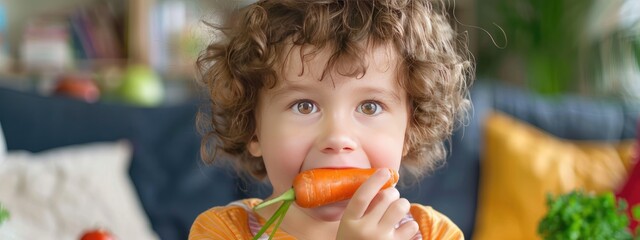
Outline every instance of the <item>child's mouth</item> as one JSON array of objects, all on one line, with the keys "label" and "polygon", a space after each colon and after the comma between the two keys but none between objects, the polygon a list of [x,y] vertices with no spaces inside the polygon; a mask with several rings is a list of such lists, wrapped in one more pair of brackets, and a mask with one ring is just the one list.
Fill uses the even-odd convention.
[{"label": "child's mouth", "polygon": [[349,166],[327,166],[325,167],[320,167],[315,169],[354,169],[359,167]]}]

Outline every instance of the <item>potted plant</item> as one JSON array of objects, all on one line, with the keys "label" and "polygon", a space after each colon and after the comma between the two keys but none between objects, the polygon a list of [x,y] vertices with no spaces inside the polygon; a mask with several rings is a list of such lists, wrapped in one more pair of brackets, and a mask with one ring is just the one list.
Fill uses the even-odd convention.
[{"label": "potted plant", "polygon": [[[599,195],[585,193],[581,191],[573,191],[566,194],[560,195],[555,198],[550,195],[547,198],[548,213],[541,220],[538,227],[538,233],[542,238],[547,240],[564,239],[605,239],[640,240],[640,228],[635,229],[635,238],[628,228],[629,224],[629,220],[626,214],[627,204],[623,199],[616,200],[614,194],[610,192]],[[634,219],[640,219],[640,205],[636,205],[633,211]]]}]

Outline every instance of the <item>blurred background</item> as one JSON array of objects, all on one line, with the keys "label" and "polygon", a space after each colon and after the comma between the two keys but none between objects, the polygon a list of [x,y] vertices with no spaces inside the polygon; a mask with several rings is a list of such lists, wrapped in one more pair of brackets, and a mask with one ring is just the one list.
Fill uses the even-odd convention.
[{"label": "blurred background", "polygon": [[[161,81],[172,84],[176,81],[191,81],[193,77],[193,61],[210,36],[199,20],[211,20],[225,12],[214,13],[214,7],[225,1],[179,0],[59,0],[49,1],[27,0],[3,0],[0,5],[0,74],[16,81],[33,83],[34,78],[43,93],[53,91],[57,81],[64,77],[90,78],[99,83],[100,91],[108,91],[120,84],[121,76],[130,65],[142,66],[156,74]],[[640,51],[640,5],[639,1],[623,0],[602,1],[594,0],[526,1],[487,0],[480,3],[473,0],[448,1],[453,21],[458,27],[459,32],[467,34],[469,43],[477,64],[477,77],[482,81],[489,79],[530,89],[543,94],[574,93],[587,96],[625,99],[636,102],[640,91],[638,75]],[[180,98],[172,95],[167,97]]]},{"label": "blurred background", "polygon": [[[0,0],[0,191],[0,239],[73,239],[89,229],[100,228],[110,230],[122,239],[186,239],[193,220],[202,211],[242,198],[267,196],[269,190],[245,181],[227,168],[205,166],[200,159],[200,136],[195,128],[196,113],[203,107],[202,88],[195,80],[194,63],[198,54],[211,39],[211,32],[201,21],[217,21],[228,12],[228,6],[243,5],[247,0]],[[461,228],[467,239],[538,239],[537,226],[546,211],[546,194],[563,194],[580,188],[592,193],[608,193],[628,200],[629,206],[640,202],[640,165],[638,161],[637,127],[640,114],[640,0],[445,0],[453,24],[469,46],[476,65],[475,80],[471,93],[474,106],[467,120],[447,143],[449,154],[446,164],[420,182],[417,187],[400,190],[410,201],[432,206],[449,217]],[[87,158],[95,161],[125,159],[128,166],[124,171],[73,163]],[[568,219],[595,219],[575,215]],[[630,233],[638,223],[632,223],[628,228]],[[106,143],[96,150],[94,143]]]},{"label": "blurred background", "polygon": [[[476,25],[489,31],[500,48],[496,48],[486,35],[475,31],[477,44],[476,52],[478,76],[498,79],[516,84],[544,94],[554,94],[569,92],[587,96],[610,98],[621,98],[637,101],[640,93],[638,73],[640,37],[640,1],[626,0],[601,1],[597,0],[575,1],[570,0],[552,1],[514,1],[490,0],[476,6]],[[501,27],[505,35],[497,29]]]}]

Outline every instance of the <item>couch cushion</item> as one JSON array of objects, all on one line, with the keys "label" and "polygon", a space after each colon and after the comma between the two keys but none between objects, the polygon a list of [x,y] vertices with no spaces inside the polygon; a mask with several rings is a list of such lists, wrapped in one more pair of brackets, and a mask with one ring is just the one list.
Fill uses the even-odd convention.
[{"label": "couch cushion", "polygon": [[6,161],[0,164],[0,201],[10,212],[11,216],[8,222],[2,226],[0,236],[5,236],[11,239],[78,239],[83,232],[91,229],[102,228],[122,239],[152,240],[159,238],[152,232],[148,219],[141,206],[128,174],[128,167],[130,163],[131,149],[127,141],[84,144],[53,149],[35,154],[23,151],[12,151],[8,153]]},{"label": "couch cushion", "polygon": [[496,85],[492,87],[493,95],[493,105],[495,109],[515,117],[556,136],[564,139],[583,140],[614,140],[634,138],[635,132],[635,124],[640,114],[640,105],[628,105],[621,102],[609,101],[565,94],[561,96],[553,97],[547,97],[513,87],[501,85]]},{"label": "couch cushion", "polygon": [[494,113],[486,120],[483,155],[478,203],[478,214],[474,239],[537,239],[537,225],[547,211],[546,204],[546,194],[558,195],[576,189],[582,189],[598,193],[615,190],[624,182],[631,166],[635,140],[605,142],[581,141],[570,141],[558,139],[532,126],[501,113]]},{"label": "couch cushion", "polygon": [[58,147],[97,141],[112,141],[120,139],[128,139],[133,145],[133,158],[129,171],[133,183],[154,229],[162,239],[186,239],[191,225],[197,215],[212,206],[226,204],[241,197],[236,187],[236,177],[226,169],[205,167],[201,163],[199,155],[200,137],[195,130],[195,116],[198,106],[195,102],[174,106],[166,106],[154,108],[137,108],[120,105],[99,103],[91,104],[60,97],[45,97],[34,94],[0,88],[0,118],[9,150],[26,150],[36,152]]}]

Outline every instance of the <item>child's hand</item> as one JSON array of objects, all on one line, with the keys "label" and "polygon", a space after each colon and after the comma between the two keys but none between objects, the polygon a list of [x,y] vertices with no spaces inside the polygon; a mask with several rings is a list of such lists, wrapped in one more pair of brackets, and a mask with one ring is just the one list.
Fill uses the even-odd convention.
[{"label": "child's hand", "polygon": [[418,231],[418,224],[414,221],[406,222],[396,229],[395,226],[406,216],[410,209],[410,203],[405,198],[399,198],[399,192],[394,188],[390,188],[380,191],[382,187],[389,178],[389,171],[381,171],[379,170],[364,183],[355,193],[346,208],[340,223],[336,239],[411,239]]}]

